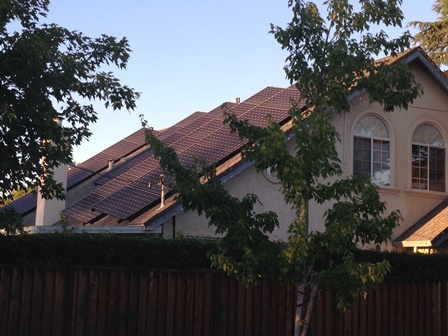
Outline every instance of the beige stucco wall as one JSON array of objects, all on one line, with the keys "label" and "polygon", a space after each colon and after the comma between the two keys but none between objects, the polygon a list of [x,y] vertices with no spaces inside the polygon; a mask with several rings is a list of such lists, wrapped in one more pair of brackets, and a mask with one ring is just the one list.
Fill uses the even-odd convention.
[{"label": "beige stucco wall", "polygon": [[[411,188],[411,159],[412,137],[414,130],[423,123],[431,123],[439,129],[445,140],[446,145],[448,141],[448,97],[422,68],[415,66],[413,70],[417,80],[423,87],[424,93],[412,103],[408,110],[398,110],[391,113],[384,112],[379,104],[369,104],[369,96],[365,92],[353,102],[350,112],[335,118],[335,124],[341,135],[341,143],[338,148],[344,167],[345,173],[350,176],[353,172],[353,134],[354,128],[359,119],[368,114],[373,114],[381,118],[389,128],[391,139],[391,187],[381,187],[380,192],[381,197],[388,205],[388,211],[399,209],[404,219],[400,226],[394,233],[392,238],[397,237],[446,198],[447,193],[416,190]],[[322,229],[322,213],[326,208],[313,204],[310,212],[314,218],[310,221],[312,229]],[[445,163],[446,170],[448,168],[447,161]]]}]

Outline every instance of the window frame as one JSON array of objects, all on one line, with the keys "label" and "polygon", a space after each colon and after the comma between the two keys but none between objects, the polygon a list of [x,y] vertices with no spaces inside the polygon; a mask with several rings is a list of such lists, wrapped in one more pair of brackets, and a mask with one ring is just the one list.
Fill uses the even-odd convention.
[{"label": "window frame", "polygon": [[[363,115],[354,122],[353,130],[351,140],[352,138],[352,174],[355,176],[365,173],[369,173],[372,178],[372,182],[381,187],[391,187],[392,183],[392,163],[393,159],[392,152],[392,132],[387,122],[381,117],[375,114],[368,113]],[[363,132],[357,132],[358,125],[363,122],[366,118],[375,118],[381,123],[387,133],[387,137],[380,135],[375,134],[359,134]],[[363,168],[359,169],[355,168],[357,161],[362,163],[363,159],[358,160],[359,154],[355,153],[360,147],[356,146],[357,139],[368,140],[369,144],[370,157],[368,158],[369,171],[362,171]],[[374,168],[375,164],[383,165],[387,163],[389,172],[387,182],[382,182],[381,179],[375,180],[374,177]],[[379,152],[375,147],[375,142],[380,142]],[[380,160],[375,160],[375,154],[382,156]],[[383,146],[388,145],[388,150],[383,152]],[[371,129],[366,129],[367,133],[373,130]],[[386,159],[383,159],[383,155],[386,155]],[[380,171],[384,171],[388,169],[378,170]],[[370,127],[372,124],[370,121]],[[367,163],[367,160],[363,161]]]},{"label": "window frame", "polygon": [[[424,122],[415,127],[411,137],[411,153],[410,157],[411,161],[410,167],[411,167],[410,177],[411,181],[410,180],[411,189],[416,191],[437,192],[446,193],[447,166],[446,168],[446,144],[445,137],[440,127],[429,122]],[[425,126],[429,126],[435,129],[443,142],[443,145],[433,144],[429,141],[423,142],[415,141],[414,138],[418,130]],[[417,146],[421,148],[426,148],[426,158],[427,162],[425,167],[415,165],[415,152],[414,147]],[[441,150],[443,154],[443,158],[434,158],[431,154],[434,150],[439,151]],[[442,165],[442,169],[433,170],[431,166],[431,162],[437,162]],[[431,178],[431,173],[443,172],[442,173],[443,177],[442,179],[437,179]],[[426,178],[422,178],[421,172],[426,170]],[[413,177],[416,176],[414,169],[418,169],[418,177]],[[426,188],[421,187],[425,182],[426,179]],[[441,189],[436,187],[441,183]]]}]

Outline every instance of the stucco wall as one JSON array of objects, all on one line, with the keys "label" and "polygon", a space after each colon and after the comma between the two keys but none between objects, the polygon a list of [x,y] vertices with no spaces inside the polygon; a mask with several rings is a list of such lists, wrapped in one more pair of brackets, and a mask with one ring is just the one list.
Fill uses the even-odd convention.
[{"label": "stucco wall", "polygon": [[[411,182],[411,163],[412,135],[416,128],[423,123],[430,123],[437,127],[443,135],[446,145],[448,141],[448,97],[425,71],[420,66],[414,66],[413,70],[417,80],[423,87],[424,93],[411,104],[408,110],[398,110],[391,113],[385,113],[379,104],[369,104],[369,98],[367,93],[363,93],[360,97],[353,101],[351,111],[335,118],[334,122],[341,135],[341,143],[338,147],[346,175],[351,175],[353,171],[353,134],[356,123],[364,116],[368,114],[373,114],[381,118],[389,128],[391,143],[391,183],[389,187],[380,187],[380,196],[388,205],[388,211],[399,209],[404,219],[399,227],[394,233],[392,238],[397,237],[446,198],[447,192],[424,191],[412,189]],[[313,204],[310,211],[312,215],[311,224],[311,229],[319,230],[323,228],[322,213],[327,208]],[[445,155],[445,167],[448,168]]]}]

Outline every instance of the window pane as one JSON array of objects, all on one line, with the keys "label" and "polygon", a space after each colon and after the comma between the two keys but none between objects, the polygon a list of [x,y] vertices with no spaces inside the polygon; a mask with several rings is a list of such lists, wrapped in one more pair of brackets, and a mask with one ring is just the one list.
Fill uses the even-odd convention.
[{"label": "window pane", "polygon": [[357,136],[362,136],[371,138],[373,137],[378,138],[389,139],[389,133],[387,128],[384,122],[379,118],[375,116],[371,115],[367,115],[360,119],[358,123],[356,124],[354,134]]},{"label": "window pane", "polygon": [[354,165],[353,167],[354,171],[354,175],[360,175],[364,173],[371,173],[371,149],[370,151],[371,144],[371,140],[366,138],[356,137],[354,139]]},{"label": "window pane", "polygon": [[373,152],[373,161],[372,178],[373,182],[379,185],[390,185],[390,153],[389,151],[390,145],[389,141],[384,140],[380,140],[374,139],[373,142],[374,151]]},{"label": "window pane", "polygon": [[445,191],[445,150],[438,148],[430,148],[429,163],[429,179],[430,181],[429,186],[429,190],[438,191]]},{"label": "window pane", "polygon": [[380,118],[371,115],[367,115],[358,122],[355,128],[354,147],[354,155],[353,170],[355,176],[365,173],[369,173],[372,177],[372,181],[379,185],[390,185],[390,149],[389,132],[385,124]]},{"label": "window pane", "polygon": [[[429,146],[415,145],[412,145],[412,188],[426,190],[445,192],[445,149],[441,148],[434,148]],[[434,135],[430,128],[426,128],[426,135],[429,136]]]}]

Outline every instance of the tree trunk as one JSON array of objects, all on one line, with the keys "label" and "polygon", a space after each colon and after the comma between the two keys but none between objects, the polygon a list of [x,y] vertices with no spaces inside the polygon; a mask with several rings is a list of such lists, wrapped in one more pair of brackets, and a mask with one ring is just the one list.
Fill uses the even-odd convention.
[{"label": "tree trunk", "polygon": [[302,327],[303,323],[302,318],[304,299],[304,294],[305,286],[303,282],[301,282],[298,287],[298,291],[297,295],[296,306],[295,325],[294,334],[296,336],[300,336],[302,331]]},{"label": "tree trunk", "polygon": [[305,336],[307,335],[311,317],[316,299],[317,294],[318,286],[317,284],[314,284],[312,288],[312,289],[307,307],[306,314],[304,322],[303,320],[302,332],[300,336]]}]

